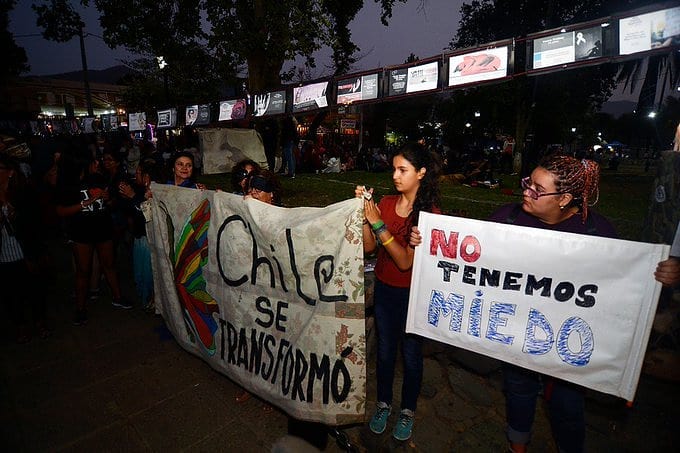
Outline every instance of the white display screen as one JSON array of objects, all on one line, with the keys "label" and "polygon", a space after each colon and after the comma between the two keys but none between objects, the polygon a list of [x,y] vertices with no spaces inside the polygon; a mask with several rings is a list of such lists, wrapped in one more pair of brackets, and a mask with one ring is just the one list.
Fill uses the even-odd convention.
[{"label": "white display screen", "polygon": [[667,9],[622,19],[619,20],[619,51],[620,55],[627,55],[663,47],[680,44],[680,7],[675,7]]},{"label": "white display screen", "polygon": [[506,77],[508,73],[507,63],[508,61],[508,45],[503,47],[481,50],[449,57],[449,69],[448,86],[454,86]]},{"label": "white display screen", "polygon": [[388,95],[392,96],[431,90],[438,88],[439,68],[439,64],[437,61],[407,68],[400,68],[389,71],[389,78]]},{"label": "white display screen", "polygon": [[129,114],[128,125],[128,131],[142,131],[146,129],[146,112],[140,112],[138,113],[133,113]]},{"label": "white display screen", "polygon": [[158,128],[165,128],[176,127],[177,115],[176,109],[172,108],[172,109],[161,110],[157,111],[158,124],[157,125]]},{"label": "white display screen", "polygon": [[599,25],[584,29],[576,30],[538,38],[533,40],[533,64],[532,69],[538,69],[601,57],[603,56],[602,35],[602,27]]},{"label": "white display screen", "polygon": [[366,100],[377,99],[378,95],[378,73],[361,76],[358,76],[340,81],[337,84],[337,104],[344,104]]},{"label": "white display screen", "polygon": [[236,120],[245,118],[246,112],[246,108],[247,104],[245,99],[239,99],[233,100],[221,101],[219,105],[219,112],[218,121]]},{"label": "white display screen", "polygon": [[323,108],[328,106],[326,95],[328,82],[326,81],[293,88],[293,112],[297,112]]}]

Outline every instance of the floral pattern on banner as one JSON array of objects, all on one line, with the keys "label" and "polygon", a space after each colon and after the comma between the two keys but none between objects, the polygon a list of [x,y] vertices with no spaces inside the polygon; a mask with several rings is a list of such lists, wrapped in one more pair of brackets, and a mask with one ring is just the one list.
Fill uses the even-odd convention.
[{"label": "floral pattern on banner", "polygon": [[[188,351],[199,356],[212,367],[296,418],[335,425],[364,422],[366,406],[366,341],[364,312],[364,278],[361,199],[351,199],[323,208],[281,208],[231,194],[153,185],[153,219],[148,228],[154,270],[156,303],[178,342]],[[199,271],[206,285],[200,289],[212,297],[218,306],[208,314],[216,328],[212,341],[197,341],[196,335],[187,328],[173,276],[174,253],[192,217],[196,217],[201,205],[210,214],[205,249],[208,253],[192,271]]]}]

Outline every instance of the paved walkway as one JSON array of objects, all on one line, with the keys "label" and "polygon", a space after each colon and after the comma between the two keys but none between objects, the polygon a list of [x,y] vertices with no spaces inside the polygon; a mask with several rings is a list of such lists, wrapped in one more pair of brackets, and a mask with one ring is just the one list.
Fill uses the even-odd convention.
[{"label": "paved walkway", "polygon": [[[73,306],[68,294],[72,289],[69,271],[61,272],[51,290],[49,313],[55,331],[49,340],[34,339],[25,345],[15,344],[3,316],[0,350],[0,444],[3,451],[103,451],[154,452],[195,451],[228,452],[232,451],[267,452],[286,431],[286,415],[276,410],[266,414],[256,397],[240,405],[233,402],[239,387],[194,356],[182,350],[165,328],[161,318],[138,310],[125,311],[113,308],[105,291],[100,300],[91,304],[89,324],[78,328],[71,324]],[[358,451],[503,452],[506,448],[504,436],[504,403],[497,363],[435,342],[427,342],[424,385],[412,440],[401,444],[392,440],[388,431],[382,436],[373,435],[362,425],[343,429]],[[643,375],[635,405],[628,409],[622,400],[593,392],[587,395],[587,443],[590,452],[680,451],[680,386]],[[540,405],[531,452],[554,452],[545,413]],[[374,370],[369,367],[369,400],[375,400]],[[330,437],[327,452],[338,452],[342,450]],[[64,255],[59,268],[69,270],[68,255]],[[124,291],[133,293],[128,282]]]}]

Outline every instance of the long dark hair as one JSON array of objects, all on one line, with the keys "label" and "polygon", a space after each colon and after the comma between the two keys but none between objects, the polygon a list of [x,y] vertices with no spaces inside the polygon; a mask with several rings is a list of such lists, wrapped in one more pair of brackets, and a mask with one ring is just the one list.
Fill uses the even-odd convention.
[{"label": "long dark hair", "polygon": [[438,156],[434,153],[429,151],[419,144],[414,142],[409,142],[401,147],[395,156],[401,156],[412,164],[417,171],[424,168],[426,171],[424,177],[420,180],[420,184],[418,188],[412,210],[408,217],[409,231],[411,226],[417,225],[419,213],[422,211],[429,212],[441,206],[441,199],[439,185],[439,177],[441,170],[441,164]]}]

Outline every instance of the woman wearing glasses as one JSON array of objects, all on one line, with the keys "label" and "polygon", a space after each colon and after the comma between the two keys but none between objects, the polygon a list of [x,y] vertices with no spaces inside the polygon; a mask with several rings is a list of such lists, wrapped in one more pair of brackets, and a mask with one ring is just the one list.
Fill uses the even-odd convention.
[{"label": "woman wearing glasses", "polygon": [[261,172],[261,167],[254,161],[250,159],[243,159],[233,166],[231,173],[232,193],[239,195],[246,195],[248,188],[248,182],[251,175]]},{"label": "woman wearing glasses", "polygon": [[[523,200],[521,204],[513,204],[502,207],[492,214],[490,220],[497,222],[564,232],[610,237],[617,237],[615,229],[606,218],[588,209],[598,201],[599,189],[599,165],[593,161],[576,159],[568,156],[552,155],[543,160],[530,176],[522,180]],[[512,365],[504,364],[504,387],[506,398],[507,433],[511,451],[516,453],[525,452],[530,438],[537,398],[542,386],[547,402],[553,434],[559,450],[563,452],[580,452],[584,450],[585,427],[583,389],[579,386]]]},{"label": "woman wearing glasses", "polygon": [[[252,169],[249,172],[245,166],[241,169],[242,180],[246,183],[243,185],[245,193],[244,198],[249,199],[255,199],[267,204],[280,206],[281,198],[281,186],[275,174],[267,170],[263,170],[255,163],[251,161],[255,166],[248,164]],[[242,403],[249,400],[252,396],[247,390],[243,389],[236,394],[235,399],[236,403]],[[271,405],[263,403],[263,411],[269,413],[273,409]]]}]

